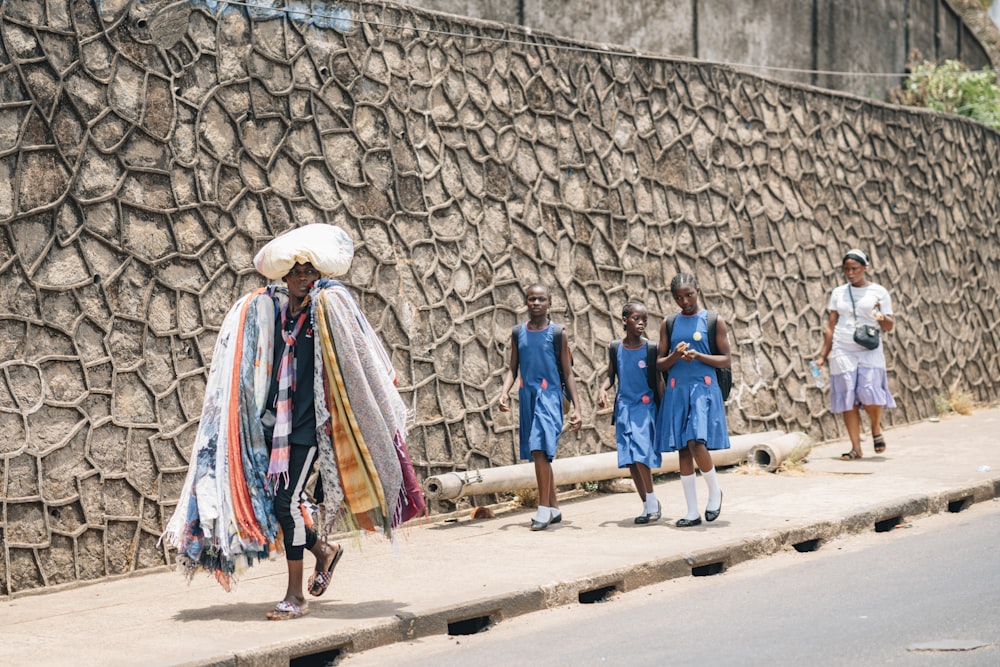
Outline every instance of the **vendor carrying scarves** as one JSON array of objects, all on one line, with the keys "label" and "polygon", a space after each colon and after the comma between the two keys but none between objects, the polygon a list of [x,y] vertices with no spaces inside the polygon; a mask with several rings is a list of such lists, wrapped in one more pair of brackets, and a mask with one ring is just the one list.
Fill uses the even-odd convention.
[{"label": "vendor carrying scarves", "polygon": [[303,551],[310,550],[317,560],[307,588],[312,597],[325,593],[344,548],[329,543],[314,530],[304,485],[314,465],[319,468],[327,520],[320,532],[366,529],[392,537],[394,528],[426,509],[405,445],[407,410],[395,386],[395,373],[383,345],[345,286],[329,278],[346,274],[353,257],[353,242],[342,229],[318,223],[294,229],[272,240],[253,258],[256,270],[271,280],[285,283],[260,289],[238,299],[225,318],[215,346],[201,420],[185,485],[163,538],[178,550],[178,558],[190,578],[198,570],[210,571],[228,591],[234,576],[283,546],[289,571],[285,596],[266,616],[278,621],[308,614],[303,587]]}]

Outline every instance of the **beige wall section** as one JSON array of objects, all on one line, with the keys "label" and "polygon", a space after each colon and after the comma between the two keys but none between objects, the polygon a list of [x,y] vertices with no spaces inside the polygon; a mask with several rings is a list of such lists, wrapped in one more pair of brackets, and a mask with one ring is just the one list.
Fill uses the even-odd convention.
[{"label": "beige wall section", "polygon": [[[744,64],[750,66],[778,66],[791,69],[813,70],[812,37],[812,2],[784,2],[780,11],[774,11],[775,3],[771,0],[749,0],[742,2],[727,3],[725,11],[716,11],[718,4],[699,2],[697,27],[698,59],[725,63]],[[757,70],[757,74],[764,74],[783,80],[801,83],[812,83],[812,75],[808,72]]]},{"label": "beige wall section", "polygon": [[647,52],[689,57],[694,55],[693,32],[693,17],[694,5],[691,0],[664,0],[656,2],[638,2],[594,0],[524,0],[524,24],[535,29],[594,42],[622,45]]},{"label": "beige wall section", "polygon": [[0,3],[0,329],[0,595],[153,568],[171,559],[156,542],[184,481],[220,322],[234,299],[263,282],[250,266],[254,252],[278,232],[313,221],[342,225],[356,242],[356,258],[346,280],[391,353],[401,390],[416,419],[408,443],[419,475],[514,463],[517,450],[517,417],[495,411],[513,325],[524,318],[522,286],[540,279],[553,286],[555,319],[568,327],[583,404],[584,428],[560,443],[560,457],[612,449],[609,415],[593,405],[624,301],[639,298],[650,308],[652,331],[675,307],[665,285],[681,269],[699,275],[707,304],[731,322],[736,385],[728,409],[731,431],[802,430],[822,439],[842,434],[842,425],[808,377],[807,362],[820,346],[829,290],[841,280],[840,259],[846,247],[861,246],[873,256],[872,278],[891,288],[899,325],[887,340],[890,383],[900,405],[887,419],[893,425],[935,415],[935,397],[955,384],[983,401],[996,398],[1000,374],[1000,237],[1000,136],[970,121],[899,108],[704,64],[570,50],[577,44],[535,32],[504,44],[504,27],[388,5],[346,3],[324,18],[207,3],[49,3]]},{"label": "beige wall section", "polygon": [[516,24],[520,22],[519,16],[520,12],[518,0],[414,0],[410,2],[401,3],[411,6],[460,16],[476,18],[482,20]]},{"label": "beige wall section", "polygon": [[[899,78],[878,76],[811,74],[788,70],[814,70],[866,73],[904,73],[909,49],[918,48],[927,59],[958,58],[976,70],[991,63],[984,49],[946,0],[750,0],[723,2],[719,0],[668,0],[660,2],[638,2],[634,0],[496,0],[481,3],[452,0],[415,0],[412,5],[480,18],[520,23],[518,16],[523,13],[523,24],[533,29],[604,44],[616,44],[647,53],[689,57],[721,63],[745,64],[755,72],[790,82],[811,84],[877,99],[886,99],[887,92],[899,84]],[[775,69],[759,70],[760,65]]]},{"label": "beige wall section", "polygon": [[[906,4],[897,0],[817,0],[817,70],[869,73],[884,73],[903,72],[906,59]],[[816,85],[883,100],[886,90],[900,85],[901,77],[890,78],[829,74],[818,74]]]}]

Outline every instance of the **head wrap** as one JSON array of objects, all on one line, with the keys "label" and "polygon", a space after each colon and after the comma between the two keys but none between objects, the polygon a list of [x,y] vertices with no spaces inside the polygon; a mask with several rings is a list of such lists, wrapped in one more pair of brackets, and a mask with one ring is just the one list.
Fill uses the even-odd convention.
[{"label": "head wrap", "polygon": [[278,280],[286,276],[296,263],[302,264],[309,263],[322,275],[328,277],[336,277],[344,275],[349,269],[353,258],[353,242],[349,235],[340,227],[319,223],[297,227],[270,240],[256,255],[253,261],[255,269],[270,280]]},{"label": "head wrap", "polygon": [[850,259],[855,261],[864,266],[868,266],[869,262],[868,258],[862,250],[855,248],[851,249],[844,255],[842,263]]}]

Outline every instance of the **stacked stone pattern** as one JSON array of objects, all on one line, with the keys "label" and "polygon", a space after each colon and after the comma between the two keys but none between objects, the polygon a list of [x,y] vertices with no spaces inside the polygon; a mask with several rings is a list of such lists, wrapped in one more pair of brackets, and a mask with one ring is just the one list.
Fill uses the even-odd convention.
[{"label": "stacked stone pattern", "polygon": [[973,123],[773,81],[697,62],[612,55],[544,35],[379,3],[299,3],[313,12],[282,10],[282,2],[257,0],[258,9],[218,2],[7,0],[0,13],[0,595],[123,574],[171,561],[157,540],[181,489],[200,413],[216,332],[231,303],[263,281],[251,268],[252,255],[269,238],[294,226],[317,222],[341,225],[356,239],[356,258],[347,280],[393,356],[401,390],[415,417],[409,449],[421,475],[516,463],[516,419],[495,410],[513,325],[524,319],[523,286],[540,279],[553,287],[553,317],[568,328],[583,403],[584,429],[561,442],[561,457],[593,453],[614,447],[607,414],[596,412],[593,398],[606,370],[608,341],[621,335],[620,309],[629,298],[647,303],[655,326],[675,307],[665,286],[678,270],[697,273],[708,304],[731,323],[736,385],[728,411],[732,432],[782,428],[826,438],[841,434],[839,421],[809,381],[807,362],[819,349],[827,299],[846,247],[860,246],[874,257],[872,277],[893,292],[899,325],[885,340],[897,402],[892,424],[933,415],[936,396],[956,384],[984,400],[995,395],[998,376],[998,135]]}]

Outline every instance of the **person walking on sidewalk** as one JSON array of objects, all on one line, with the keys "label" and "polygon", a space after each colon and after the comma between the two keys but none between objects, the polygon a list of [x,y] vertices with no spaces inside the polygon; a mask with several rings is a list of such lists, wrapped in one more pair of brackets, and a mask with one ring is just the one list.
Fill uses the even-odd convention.
[{"label": "person walking on sidewalk", "polygon": [[673,278],[670,284],[671,293],[680,310],[668,332],[668,318],[662,322],[658,347],[658,369],[668,373],[657,428],[660,452],[678,451],[680,476],[687,506],[687,513],[675,523],[679,528],[701,525],[694,466],[696,462],[709,489],[705,520],[711,522],[720,516],[723,496],[709,450],[729,449],[730,445],[723,398],[717,379],[716,369],[729,367],[731,363],[726,323],[722,317],[717,317],[715,348],[719,354],[712,354],[709,340],[708,312],[698,304],[701,291],[696,278],[692,274],[680,273]]},{"label": "person walking on sidewalk", "polygon": [[344,549],[330,544],[313,529],[304,485],[314,463],[320,467],[326,519],[321,532],[372,530],[391,538],[397,526],[424,511],[425,504],[405,444],[408,411],[395,385],[395,374],[383,345],[345,286],[327,277],[346,274],[353,256],[353,242],[342,229],[319,223],[296,228],[271,240],[254,258],[254,266],[264,277],[285,282],[258,289],[238,299],[224,318],[212,358],[202,414],[185,483],[162,540],[178,550],[178,559],[189,579],[198,571],[209,571],[227,591],[236,575],[284,547],[287,567],[286,594],[266,616],[272,620],[295,619],[308,613],[304,588],[304,550],[311,550],[317,562],[307,584],[310,596],[323,596]]},{"label": "person walking on sidewalk", "polygon": [[882,286],[867,280],[868,256],[859,249],[851,249],[843,257],[842,268],[848,282],[833,288],[828,304],[829,318],[824,331],[824,341],[816,364],[821,368],[829,362],[830,406],[832,412],[841,413],[851,442],[851,450],[841,455],[841,460],[854,460],[862,457],[859,406],[863,407],[869,418],[875,454],[884,453],[886,446],[881,421],[883,409],[897,407],[888,386],[885,355],[880,335],[865,347],[856,341],[855,334],[859,327],[876,327],[879,332],[891,332],[894,326],[892,302],[889,292]]},{"label": "person walking on sidewalk", "polygon": [[633,521],[637,524],[647,524],[661,519],[661,506],[653,489],[652,470],[661,466],[661,455],[656,447],[655,424],[662,391],[662,378],[656,367],[657,345],[645,337],[649,313],[644,305],[633,301],[624,306],[621,314],[626,337],[610,342],[607,375],[598,392],[598,406],[604,408],[608,403],[608,391],[617,381],[618,387],[614,402],[614,419],[619,468],[628,468],[643,505],[642,511]]},{"label": "person walking on sidewalk", "polygon": [[563,399],[563,382],[571,404],[568,428],[573,431],[579,430],[582,422],[576,385],[572,370],[569,341],[564,328],[550,321],[551,292],[545,284],[536,283],[527,288],[526,295],[529,316],[527,322],[515,326],[512,331],[509,362],[498,402],[500,412],[509,412],[509,392],[519,374],[519,427],[520,459],[533,461],[538,490],[538,509],[531,522],[531,531],[543,530],[551,524],[561,522],[562,515],[558,507],[552,466],[564,420]]}]

